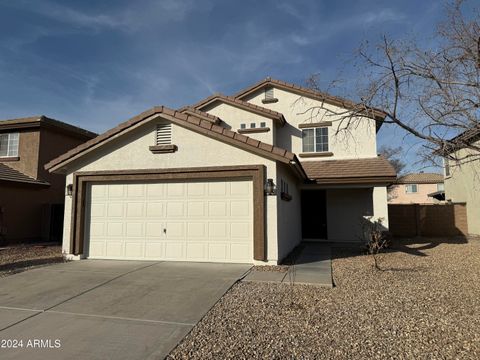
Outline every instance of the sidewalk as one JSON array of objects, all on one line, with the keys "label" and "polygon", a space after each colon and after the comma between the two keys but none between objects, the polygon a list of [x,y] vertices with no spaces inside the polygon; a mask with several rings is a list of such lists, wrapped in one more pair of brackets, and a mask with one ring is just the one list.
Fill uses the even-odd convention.
[{"label": "sidewalk", "polygon": [[242,281],[287,283],[305,284],[329,287],[333,287],[332,277],[331,254],[331,245],[323,243],[308,242],[303,244],[301,251],[295,261],[295,264],[288,267],[288,271],[264,271],[252,269]]}]

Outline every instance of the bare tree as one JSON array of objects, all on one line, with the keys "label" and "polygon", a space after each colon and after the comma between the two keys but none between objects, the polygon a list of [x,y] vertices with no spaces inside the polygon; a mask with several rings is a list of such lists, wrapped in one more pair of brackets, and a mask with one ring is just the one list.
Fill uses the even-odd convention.
[{"label": "bare tree", "polygon": [[[480,20],[478,8],[466,16],[463,11],[463,0],[457,0],[446,5],[446,17],[438,26],[434,37],[430,43],[436,45],[429,48],[423,48],[414,40],[395,41],[385,36],[379,44],[364,43],[358,51],[356,65],[360,79],[356,96],[361,100],[352,108],[337,111],[324,107],[326,115],[344,123],[343,127],[353,126],[365,114],[375,115],[379,111],[384,111],[385,123],[395,124],[422,141],[423,145],[422,155],[433,161],[432,153],[445,153],[447,158],[460,162],[469,162],[480,158],[480,146],[474,142],[466,141],[464,136],[453,137],[459,133],[480,131]],[[307,85],[313,88],[319,87],[313,76]],[[454,151],[461,148],[470,149],[460,155]]]},{"label": "bare tree", "polygon": [[397,173],[397,175],[401,175],[403,171],[406,166],[406,164],[402,159],[402,148],[400,147],[393,147],[384,145],[380,147],[378,152],[387,159],[394,168]]}]

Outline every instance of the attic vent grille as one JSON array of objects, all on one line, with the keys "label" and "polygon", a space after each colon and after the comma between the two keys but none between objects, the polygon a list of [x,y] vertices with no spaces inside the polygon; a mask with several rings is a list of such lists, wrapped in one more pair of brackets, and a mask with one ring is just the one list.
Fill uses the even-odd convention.
[{"label": "attic vent grille", "polygon": [[156,130],[156,145],[170,145],[172,140],[171,131],[172,133],[172,128],[171,123],[167,123],[163,124],[158,124]]},{"label": "attic vent grille", "polygon": [[274,98],[274,89],[272,88],[268,88],[266,89],[265,90],[265,100],[273,100]]}]

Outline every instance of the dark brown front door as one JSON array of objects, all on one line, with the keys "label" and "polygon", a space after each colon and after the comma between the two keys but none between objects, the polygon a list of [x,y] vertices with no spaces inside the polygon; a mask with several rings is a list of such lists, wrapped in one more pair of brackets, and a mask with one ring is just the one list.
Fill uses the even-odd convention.
[{"label": "dark brown front door", "polygon": [[301,200],[302,224],[302,235],[303,239],[327,239],[327,225],[326,202],[326,190],[303,190]]}]

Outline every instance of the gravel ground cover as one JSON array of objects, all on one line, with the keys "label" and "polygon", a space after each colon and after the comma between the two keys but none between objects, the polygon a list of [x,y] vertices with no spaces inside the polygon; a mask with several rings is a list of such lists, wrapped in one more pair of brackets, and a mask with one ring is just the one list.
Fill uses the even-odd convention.
[{"label": "gravel ground cover", "polygon": [[474,240],[467,243],[463,240],[438,240],[421,239],[416,241],[396,241],[391,252],[380,255],[379,261],[382,271],[374,270],[371,257],[340,249],[334,249],[333,271],[336,287],[332,289],[301,285],[241,282],[236,284],[170,354],[169,359],[204,359],[208,358],[237,359],[257,358],[294,359],[480,359],[480,241]]},{"label": "gravel ground cover", "polygon": [[19,245],[10,247],[0,248],[0,277],[5,276],[25,270],[32,267],[51,263],[64,262],[60,245]]}]

